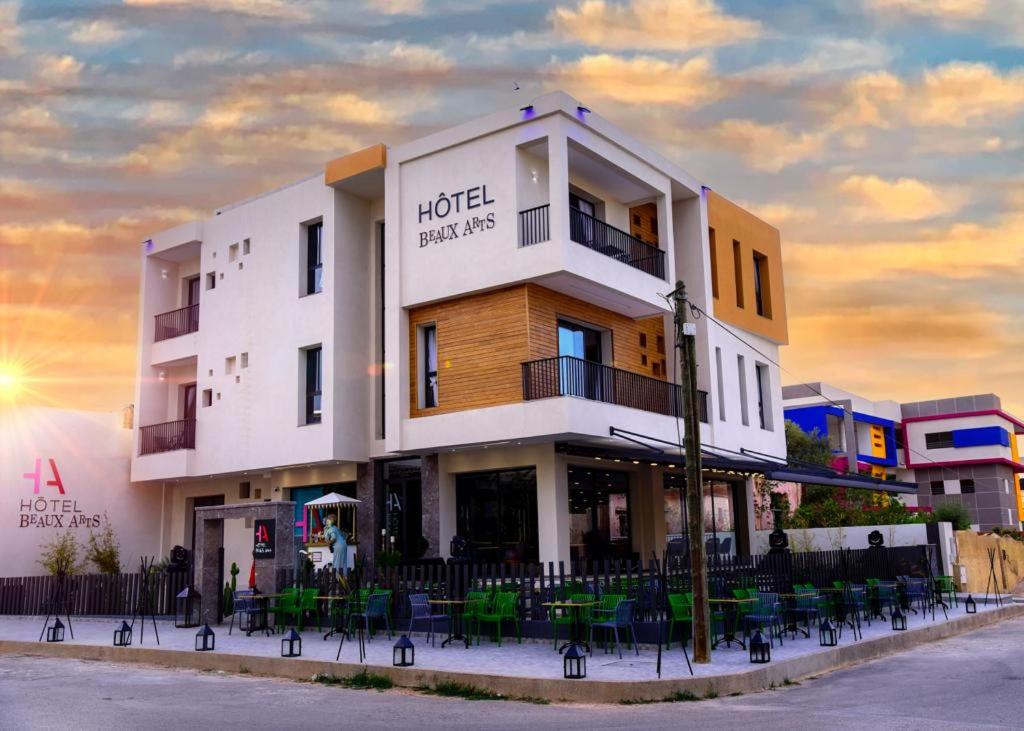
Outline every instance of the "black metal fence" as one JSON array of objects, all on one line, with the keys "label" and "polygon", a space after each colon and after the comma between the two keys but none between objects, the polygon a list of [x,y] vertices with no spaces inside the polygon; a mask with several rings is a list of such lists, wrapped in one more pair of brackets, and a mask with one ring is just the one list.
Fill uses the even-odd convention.
[{"label": "black metal fence", "polygon": [[[123,616],[132,614],[138,606],[143,583],[141,573],[121,574],[88,574],[67,577],[65,590],[67,610],[73,615],[102,615]],[[0,615],[40,615],[59,608],[51,606],[57,594],[58,578],[53,576],[0,578]],[[186,586],[188,572],[158,572],[150,575],[150,607],[156,615],[173,615],[175,607],[174,598]]]},{"label": "black metal fence", "polygon": [[[674,383],[571,356],[561,356],[522,363],[523,399],[530,400],[559,396],[572,396],[630,407],[674,417],[682,414],[682,396],[680,387]],[[701,422],[708,423],[708,393],[698,390],[698,409]]]},{"label": "black metal fence", "polygon": [[549,204],[540,206],[519,212],[518,223],[518,245],[522,247],[548,241],[550,237],[549,226]]},{"label": "black metal fence", "polygon": [[575,242],[661,279],[665,280],[665,252],[658,248],[575,208],[570,208],[570,239]]},{"label": "black metal fence", "polygon": [[172,311],[155,315],[154,341],[159,341],[198,331],[199,325],[199,303]]},{"label": "black metal fence", "polygon": [[140,427],[140,443],[139,454],[143,455],[183,449],[195,449],[196,419],[192,418]]}]

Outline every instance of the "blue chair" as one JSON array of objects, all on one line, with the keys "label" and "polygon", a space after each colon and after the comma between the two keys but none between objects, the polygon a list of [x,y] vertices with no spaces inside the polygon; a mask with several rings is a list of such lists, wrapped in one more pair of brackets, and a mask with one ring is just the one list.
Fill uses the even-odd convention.
[{"label": "blue chair", "polygon": [[922,612],[926,611],[928,596],[928,580],[925,578],[913,578],[908,576],[900,577],[904,585],[905,594],[909,608],[916,613],[918,610],[914,607],[915,603],[921,608]]},{"label": "blue chair", "polygon": [[251,627],[255,617],[261,612],[257,602],[252,598],[255,593],[251,590],[238,590],[233,593],[233,600],[232,604],[233,608],[229,630],[229,636],[232,632],[236,616],[240,617],[238,623],[241,631],[246,631]]},{"label": "blue chair", "polygon": [[622,655],[619,637],[619,629],[629,629],[632,642],[638,656],[639,650],[637,643],[634,623],[635,605],[635,600],[629,599],[619,600],[616,606],[613,618],[599,622],[594,622],[590,625],[589,638],[589,644],[593,644],[593,635],[595,627],[614,632],[615,645],[620,659]]},{"label": "blue chair", "polygon": [[418,621],[428,623],[427,641],[431,641],[432,645],[436,644],[434,637],[434,623],[437,621],[450,622],[450,617],[446,614],[434,614],[427,594],[409,594],[409,599],[411,611],[409,619],[409,626],[407,632],[410,637],[413,633],[414,623]]},{"label": "blue chair", "polygon": [[782,617],[781,607],[777,593],[762,592],[757,594],[757,598],[750,612],[744,615],[744,632],[748,637],[752,628],[767,628],[772,646],[774,645],[774,638],[776,634],[783,645],[784,625]]},{"label": "blue chair", "polygon": [[372,620],[383,620],[387,631],[388,639],[392,638],[392,631],[388,614],[388,606],[389,596],[384,594],[371,594],[366,601],[365,610],[361,612],[357,611],[350,613],[348,623],[348,628],[350,632],[354,620],[358,618],[363,620],[370,639],[372,640]]}]

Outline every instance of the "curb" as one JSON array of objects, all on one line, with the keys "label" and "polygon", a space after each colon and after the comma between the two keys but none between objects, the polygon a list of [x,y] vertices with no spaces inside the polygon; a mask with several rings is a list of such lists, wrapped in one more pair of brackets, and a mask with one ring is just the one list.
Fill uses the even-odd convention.
[{"label": "curb", "polygon": [[142,664],[179,669],[240,673],[308,682],[316,674],[346,677],[365,671],[389,677],[396,687],[413,688],[452,682],[479,687],[507,697],[537,699],[557,702],[616,703],[627,701],[660,701],[678,693],[689,693],[699,697],[757,692],[792,681],[875,659],[1024,615],[1024,606],[1010,604],[993,610],[838,647],[826,651],[780,661],[739,673],[665,680],[625,681],[577,681],[560,679],[489,675],[451,671],[342,663],[326,661],[141,648],[45,643],[0,640],[0,654],[51,657]]}]

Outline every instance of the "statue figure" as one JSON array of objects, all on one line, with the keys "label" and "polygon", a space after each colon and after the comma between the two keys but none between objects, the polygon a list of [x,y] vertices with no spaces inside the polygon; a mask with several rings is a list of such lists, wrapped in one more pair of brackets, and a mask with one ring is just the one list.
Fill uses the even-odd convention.
[{"label": "statue figure", "polygon": [[337,527],[335,516],[330,515],[325,518],[324,538],[332,552],[332,565],[336,575],[340,578],[347,578],[347,563],[348,546],[346,533]]}]

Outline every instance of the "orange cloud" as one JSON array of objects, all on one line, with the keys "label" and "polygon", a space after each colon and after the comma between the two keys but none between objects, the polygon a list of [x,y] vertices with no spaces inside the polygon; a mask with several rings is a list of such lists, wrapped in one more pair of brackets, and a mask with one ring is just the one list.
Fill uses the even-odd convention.
[{"label": "orange cloud", "polygon": [[946,20],[957,20],[974,19],[982,17],[988,9],[987,0],[868,0],[867,5],[869,9],[884,13],[901,13],[913,16],[920,16]]},{"label": "orange cloud", "polygon": [[711,133],[711,138],[720,148],[737,153],[752,167],[767,172],[775,172],[804,160],[820,157],[827,134],[823,132],[792,132],[786,124],[762,124],[751,120],[727,119],[716,126]]},{"label": "orange cloud", "polygon": [[180,10],[191,10],[202,9],[217,12],[227,12],[259,18],[282,20],[305,20],[309,18],[308,10],[285,0],[123,0],[125,5],[141,7],[156,7]]},{"label": "orange cloud", "polygon": [[838,189],[852,201],[851,210],[857,220],[916,221],[951,214],[961,209],[966,202],[966,196],[961,190],[950,188],[940,189],[912,178],[900,178],[891,182],[874,175],[852,175],[843,180]]},{"label": "orange cloud", "polygon": [[552,12],[551,17],[555,31],[564,37],[596,47],[619,50],[630,49],[659,49],[675,51],[732,44],[758,37],[761,32],[760,24],[752,20],[731,16],[723,12],[713,0],[629,0],[625,2],[607,2],[603,0],[581,0],[575,8],[559,7]]},{"label": "orange cloud", "polygon": [[0,4],[0,56],[16,54],[21,50],[20,43],[21,32],[17,23],[18,3],[9,2]]},{"label": "orange cloud", "polygon": [[725,93],[722,83],[713,72],[711,62],[700,56],[683,62],[672,62],[648,56],[626,58],[609,54],[584,56],[575,62],[554,65],[551,70],[557,84],[571,88],[582,98],[604,98],[631,104],[655,104],[671,106],[699,107],[721,98]]}]

